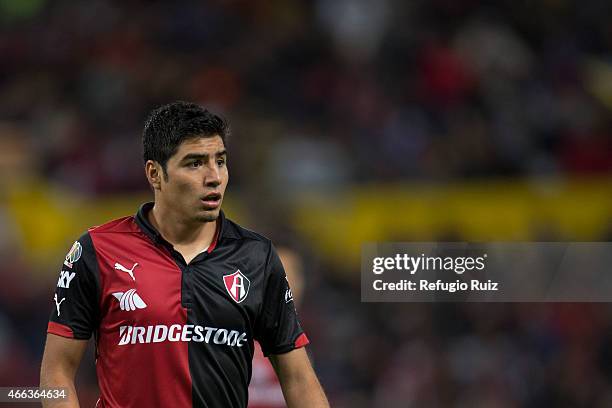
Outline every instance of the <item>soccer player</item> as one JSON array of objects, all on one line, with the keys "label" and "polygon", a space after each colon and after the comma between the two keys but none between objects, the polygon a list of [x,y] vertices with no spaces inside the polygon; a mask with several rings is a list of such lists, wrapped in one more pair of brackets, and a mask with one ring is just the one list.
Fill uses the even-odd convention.
[{"label": "soccer player", "polygon": [[91,228],[74,243],[62,265],[54,298],[41,370],[41,387],[63,387],[69,390],[69,402],[44,402],[49,407],[79,407],[74,384],[75,374],[89,338],[94,334],[96,347],[96,368],[101,395],[96,407],[246,407],[255,339],[260,343],[264,354],[270,358],[280,382],[288,407],[329,407],[304,348],[308,340],[298,321],[288,282],[276,251],[269,240],[236,224],[225,217],[221,207],[228,180],[226,140],[229,130],[224,120],[194,104],[175,102],[153,111],[146,122],[143,134],[145,173],[154,193],[154,202],[143,204],[136,215],[115,220],[98,227]]}]

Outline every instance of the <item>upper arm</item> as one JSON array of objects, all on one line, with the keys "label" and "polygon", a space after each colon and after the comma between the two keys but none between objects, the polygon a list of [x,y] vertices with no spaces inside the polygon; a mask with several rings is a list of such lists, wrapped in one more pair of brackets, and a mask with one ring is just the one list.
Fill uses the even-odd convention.
[{"label": "upper arm", "polygon": [[99,297],[98,266],[94,247],[90,236],[87,232],[75,242],[60,267],[55,293],[50,300],[51,306],[51,311],[48,328],[48,333],[69,338],[85,340],[89,339],[97,327],[99,319]]},{"label": "upper arm", "polygon": [[97,261],[91,238],[88,233],[84,233],[73,245],[60,266],[60,270],[54,295],[50,300],[51,312],[47,329],[47,338],[41,366],[41,383],[56,382],[60,380],[73,379],[92,333],[96,330],[99,312],[98,299]]},{"label": "upper arm", "polygon": [[46,382],[50,381],[54,374],[58,373],[67,377],[73,380],[83,355],[87,346],[88,340],[73,339],[64,337],[49,333],[46,341],[41,370],[41,382]]},{"label": "upper arm", "polygon": [[304,348],[299,348],[283,354],[270,355],[270,359],[279,379],[288,408],[329,408],[329,403],[312,367],[307,354]]},{"label": "upper arm", "polygon": [[274,247],[270,244],[268,256],[266,263],[265,278],[262,310],[255,331],[255,339],[260,342],[265,357],[273,354],[281,355],[308,344],[308,340],[300,325],[288,281],[281,261]]},{"label": "upper arm", "polygon": [[311,374],[314,375],[314,372],[305,348],[302,347],[283,354],[273,354],[269,357],[281,384],[285,381],[293,379],[297,379],[302,376]]}]

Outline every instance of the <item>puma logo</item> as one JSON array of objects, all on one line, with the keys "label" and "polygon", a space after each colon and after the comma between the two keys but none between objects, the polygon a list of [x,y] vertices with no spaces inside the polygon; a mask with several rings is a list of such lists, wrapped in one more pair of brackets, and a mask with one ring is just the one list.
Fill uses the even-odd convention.
[{"label": "puma logo", "polygon": [[138,266],[138,263],[135,263],[130,270],[126,268],[122,265],[118,263],[115,263],[114,267],[118,270],[129,274],[134,281],[136,280],[134,275],[133,272],[136,266]]}]

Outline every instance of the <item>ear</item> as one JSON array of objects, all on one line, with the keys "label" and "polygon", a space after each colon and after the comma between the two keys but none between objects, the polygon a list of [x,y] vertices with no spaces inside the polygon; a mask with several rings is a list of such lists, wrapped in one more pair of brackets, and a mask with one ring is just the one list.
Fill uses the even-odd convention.
[{"label": "ear", "polygon": [[148,160],[145,164],[145,173],[148,181],[151,186],[154,190],[161,190],[161,186],[163,171],[160,164],[152,160]]}]

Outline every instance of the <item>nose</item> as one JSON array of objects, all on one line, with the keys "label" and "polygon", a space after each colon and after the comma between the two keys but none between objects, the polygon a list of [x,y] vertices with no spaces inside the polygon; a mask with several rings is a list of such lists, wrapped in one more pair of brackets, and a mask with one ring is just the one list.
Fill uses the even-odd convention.
[{"label": "nose", "polygon": [[219,167],[216,165],[216,161],[212,165],[208,166],[205,175],[204,181],[204,185],[208,187],[216,187],[221,184],[221,176]]}]

